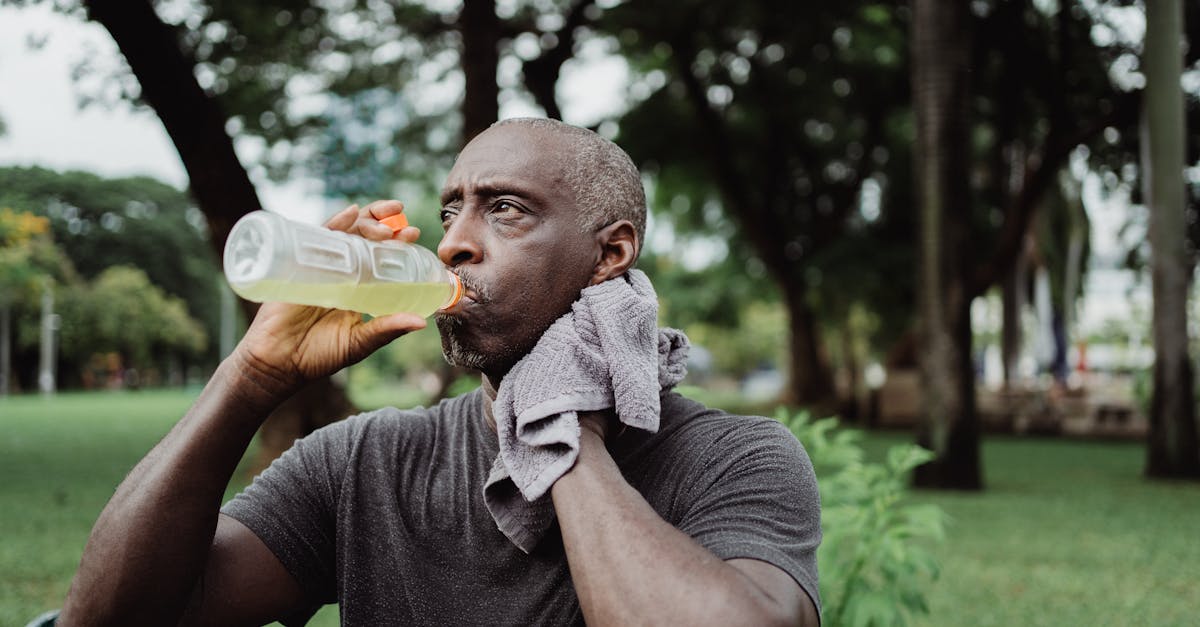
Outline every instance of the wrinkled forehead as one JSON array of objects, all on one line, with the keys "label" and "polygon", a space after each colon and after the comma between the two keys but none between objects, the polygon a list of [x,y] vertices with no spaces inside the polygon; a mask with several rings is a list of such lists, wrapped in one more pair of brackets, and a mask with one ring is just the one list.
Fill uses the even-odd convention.
[{"label": "wrinkled forehead", "polygon": [[491,127],[479,135],[469,143],[458,156],[446,182],[446,189],[491,179],[521,180],[527,185],[548,190],[565,187],[568,168],[573,159],[568,143],[555,134],[546,130],[515,125]]}]

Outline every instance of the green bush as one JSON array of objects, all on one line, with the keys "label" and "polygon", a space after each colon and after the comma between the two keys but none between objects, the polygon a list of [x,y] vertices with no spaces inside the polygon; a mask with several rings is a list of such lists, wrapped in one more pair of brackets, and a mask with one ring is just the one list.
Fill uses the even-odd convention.
[{"label": "green bush", "polygon": [[931,452],[912,444],[891,446],[883,464],[864,461],[859,431],[838,428],[838,419],[829,418],[813,421],[808,411],[790,415],[781,408],[776,415],[803,443],[816,470],[822,502],[823,541],[818,553],[824,625],[879,626],[907,625],[917,614],[928,614],[926,592],[940,571],[929,545],[942,541],[946,517],[940,507],[910,503],[907,478],[912,469],[932,458]]}]

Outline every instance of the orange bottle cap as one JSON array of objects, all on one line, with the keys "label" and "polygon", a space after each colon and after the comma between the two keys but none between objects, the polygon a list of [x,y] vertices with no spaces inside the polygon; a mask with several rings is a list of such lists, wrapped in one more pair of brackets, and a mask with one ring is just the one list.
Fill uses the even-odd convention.
[{"label": "orange bottle cap", "polygon": [[447,303],[443,305],[440,309],[445,310],[454,306],[462,297],[464,292],[464,288],[460,277],[447,269],[447,273],[451,278],[454,288],[453,293]]},{"label": "orange bottle cap", "polygon": [[397,232],[410,225],[404,213],[398,213],[396,214],[379,220],[380,223],[392,229],[393,233]]}]

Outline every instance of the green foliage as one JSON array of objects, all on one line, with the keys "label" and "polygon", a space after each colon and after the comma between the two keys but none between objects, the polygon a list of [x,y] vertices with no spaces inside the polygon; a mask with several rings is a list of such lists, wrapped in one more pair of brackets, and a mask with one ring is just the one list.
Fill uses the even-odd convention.
[{"label": "green foliage", "polygon": [[208,344],[203,327],[189,316],[182,300],[169,295],[151,283],[145,273],[136,268],[116,266],[103,271],[91,285],[68,291],[62,300],[61,310],[62,320],[61,334],[63,350],[74,354],[77,358],[94,354],[117,353],[124,357],[125,366],[143,369],[152,368],[169,355],[197,355]]},{"label": "green foliage", "polygon": [[23,304],[34,300],[48,281],[68,281],[74,278],[74,268],[48,235],[49,221],[31,213],[14,211],[8,207],[0,208],[0,304]]},{"label": "green foliage", "polygon": [[433,321],[429,320],[427,327],[409,334],[377,351],[365,360],[363,364],[376,371],[381,379],[390,380],[433,370],[445,363],[442,357],[440,336]]},{"label": "green foliage", "polygon": [[[680,253],[695,241],[683,232],[673,236],[673,252],[644,251],[640,256],[637,267],[647,273],[654,284],[660,298],[660,319],[663,324],[679,328],[687,328],[696,323],[728,327],[739,325],[742,311],[749,303],[778,303],[778,290],[764,275],[761,264],[742,258],[735,250],[718,257],[723,251],[718,247],[709,247],[712,258],[700,268],[690,267],[680,259],[686,253]],[[663,223],[676,218],[668,216],[668,220],[657,219],[655,227],[675,230],[673,226],[661,227]]]},{"label": "green foliage", "polygon": [[[202,321],[206,335],[215,337],[219,324],[218,266],[216,256],[209,243],[205,219],[183,192],[153,179],[142,177],[107,179],[89,173],[73,171],[61,173],[38,167],[0,167],[0,206],[7,206],[48,219],[50,232],[56,245],[85,279],[93,279],[112,266],[124,265],[140,268],[154,285],[184,302],[189,316]],[[208,354],[215,359],[215,345]]]},{"label": "green foliage", "polygon": [[750,302],[746,304],[737,304],[729,307],[740,311],[740,317],[735,325],[730,326],[700,322],[686,326],[685,330],[692,342],[709,350],[713,357],[713,367],[718,372],[740,378],[768,363],[779,364],[784,362],[786,346],[779,339],[788,335],[787,315],[783,306],[777,303]]},{"label": "green foliage", "polygon": [[915,467],[934,458],[931,452],[912,444],[895,445],[888,450],[884,463],[865,462],[860,431],[839,429],[835,417],[813,421],[807,411],[790,415],[781,408],[776,415],[803,443],[816,469],[822,502],[823,541],[818,554],[825,624],[863,626],[908,625],[918,614],[928,614],[927,590],[940,571],[930,545],[944,540],[945,513],[937,506],[910,503],[906,478]]},{"label": "green foliage", "polygon": [[[689,307],[710,323],[730,324],[729,304],[773,296],[771,290],[745,289],[748,283],[774,282],[793,308],[805,301],[815,314],[832,322],[843,319],[851,304],[862,301],[881,314],[880,351],[907,326],[911,307],[912,261],[908,147],[912,139],[903,123],[907,115],[907,8],[872,2],[827,3],[816,11],[806,5],[782,1],[746,3],[723,1],[625,3],[606,13],[601,25],[615,36],[635,71],[631,108],[620,120],[619,141],[654,180],[649,200],[656,216],[669,216],[679,233],[719,238],[727,244],[729,269],[706,268],[696,303],[716,303],[716,307]],[[873,203],[863,203],[869,181]],[[668,12],[679,19],[662,20]]]}]

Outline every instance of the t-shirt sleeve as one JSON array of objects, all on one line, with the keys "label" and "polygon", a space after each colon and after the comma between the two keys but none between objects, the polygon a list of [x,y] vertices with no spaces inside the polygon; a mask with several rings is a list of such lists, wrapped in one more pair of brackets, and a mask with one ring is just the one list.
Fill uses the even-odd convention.
[{"label": "t-shirt sleeve", "polygon": [[311,605],[284,623],[304,624],[321,605],[336,602],[336,512],[341,481],[363,416],[357,416],[326,426],[297,441],[246,488],[223,507],[222,512],[244,524],[259,537],[297,581]]},{"label": "t-shirt sleeve", "polygon": [[721,559],[749,558],[769,563],[787,572],[806,592],[820,612],[816,551],[821,540],[819,492],[811,462],[799,441],[778,421],[764,419],[734,436],[730,432],[717,439],[699,460],[699,467],[689,488],[689,505],[678,527]]}]

